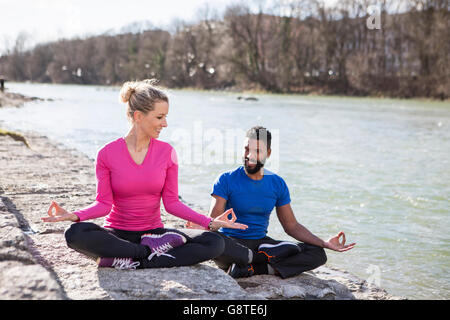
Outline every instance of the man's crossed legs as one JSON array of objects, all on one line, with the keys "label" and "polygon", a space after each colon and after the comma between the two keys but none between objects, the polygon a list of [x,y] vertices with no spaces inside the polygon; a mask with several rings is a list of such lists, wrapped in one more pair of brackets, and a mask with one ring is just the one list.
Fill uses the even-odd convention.
[{"label": "man's crossed legs", "polygon": [[323,248],[305,243],[298,243],[281,241],[275,240],[267,236],[261,239],[241,239],[229,237],[219,232],[215,232],[222,236],[225,241],[225,249],[222,255],[214,259],[219,268],[226,270],[232,276],[236,278],[242,277],[246,277],[258,274],[274,274],[278,275],[282,278],[288,278],[316,268],[326,263],[327,259],[325,252]]}]

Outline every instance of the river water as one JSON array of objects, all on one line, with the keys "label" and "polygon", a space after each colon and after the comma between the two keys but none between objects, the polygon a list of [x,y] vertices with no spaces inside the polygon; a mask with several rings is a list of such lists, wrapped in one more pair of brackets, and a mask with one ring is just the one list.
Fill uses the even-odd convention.
[{"label": "river water", "polygon": [[[355,249],[342,253],[327,251],[329,264],[346,270],[368,281],[379,285],[392,294],[415,299],[450,299],[450,235],[450,104],[446,102],[388,99],[256,94],[257,101],[237,99],[240,94],[234,93],[169,90],[170,100],[169,125],[161,134],[159,139],[169,142],[177,149],[180,165],[180,195],[195,209],[207,211],[209,207],[211,184],[221,172],[237,167],[242,161],[242,143],[246,129],[256,125],[266,126],[273,134],[272,155],[266,167],[282,176],[289,186],[293,209],[298,221],[319,237],[325,239],[342,231],[346,232],[347,242],[357,242]],[[118,103],[118,87],[8,83],[9,91],[53,100],[27,103],[23,108],[0,108],[0,127],[12,129],[33,130],[79,150],[94,159],[98,148],[110,141],[126,134],[129,128],[124,105]],[[270,237],[289,240],[273,212],[269,232]]]}]

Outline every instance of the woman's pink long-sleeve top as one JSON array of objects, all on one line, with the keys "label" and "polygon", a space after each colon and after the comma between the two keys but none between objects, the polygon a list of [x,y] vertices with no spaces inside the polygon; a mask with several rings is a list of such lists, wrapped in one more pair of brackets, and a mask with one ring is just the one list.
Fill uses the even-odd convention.
[{"label": "woman's pink long-sleeve top", "polygon": [[104,227],[133,231],[141,231],[165,227],[161,221],[160,204],[162,199],[166,211],[180,218],[190,221],[207,228],[211,218],[193,211],[179,200],[178,193],[178,164],[175,150],[167,143],[152,138],[143,163],[138,165],[132,158],[128,150],[125,139],[122,137],[107,144],[98,151],[96,162],[97,193],[95,202],[84,209],[72,212],[78,216],[80,221],[106,216]]}]

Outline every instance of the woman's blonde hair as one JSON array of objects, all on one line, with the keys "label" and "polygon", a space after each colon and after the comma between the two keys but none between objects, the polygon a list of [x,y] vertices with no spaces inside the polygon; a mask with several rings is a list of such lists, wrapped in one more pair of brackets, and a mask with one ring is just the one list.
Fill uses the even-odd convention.
[{"label": "woman's blonde hair", "polygon": [[146,114],[150,111],[154,110],[155,106],[155,103],[163,101],[168,103],[168,98],[167,94],[163,92],[164,91],[155,85],[159,81],[155,79],[146,79],[141,81],[129,81],[124,83],[120,91],[119,100],[122,102],[127,104],[127,115],[130,121],[133,121],[133,116],[135,111],[140,111]]}]

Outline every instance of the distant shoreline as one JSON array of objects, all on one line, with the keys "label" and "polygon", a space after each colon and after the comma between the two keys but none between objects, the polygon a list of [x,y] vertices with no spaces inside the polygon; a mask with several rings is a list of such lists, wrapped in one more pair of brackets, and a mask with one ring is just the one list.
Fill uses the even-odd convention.
[{"label": "distant shoreline", "polygon": [[[193,87],[181,87],[183,88],[168,87],[160,85],[163,88],[169,91],[175,90],[178,91],[188,91],[208,93],[227,93],[239,95],[243,97],[251,97],[255,95],[265,95],[286,97],[290,96],[328,98],[332,98],[365,99],[374,99],[400,101],[418,101],[429,102],[446,103],[450,102],[450,98],[442,99],[427,97],[398,97],[380,94],[378,95],[348,95],[318,92],[318,90],[305,93],[296,92],[288,93],[278,93],[260,89],[249,89],[233,87],[221,89],[219,88],[205,89]],[[26,102],[38,100],[44,101],[44,99],[36,97],[28,97],[18,93],[9,92],[8,86],[6,86],[6,90],[4,93],[0,92],[0,107],[7,106],[9,101],[11,106],[20,107]],[[25,82],[16,82],[12,81],[8,83],[46,85],[68,85],[100,87],[111,88],[117,88],[119,91],[122,84],[88,84],[66,83],[56,83],[34,82],[29,81]],[[46,100],[51,101],[51,99],[47,99]],[[9,94],[10,98],[7,97]]]},{"label": "distant shoreline", "polygon": [[[376,99],[390,100],[407,101],[414,101],[437,102],[450,102],[450,98],[442,99],[427,97],[413,97],[407,98],[401,97],[397,97],[385,95],[351,95],[333,94],[319,93],[318,91],[314,91],[307,93],[279,93],[261,90],[251,89],[227,90],[229,89],[201,89],[193,87],[186,87],[184,88],[167,88],[170,90],[190,91],[205,92],[230,93],[240,94],[245,96],[258,95],[288,96],[310,97],[331,98]],[[115,85],[111,87],[120,87],[120,85]],[[98,86],[109,86],[107,85],[95,85]]]}]

